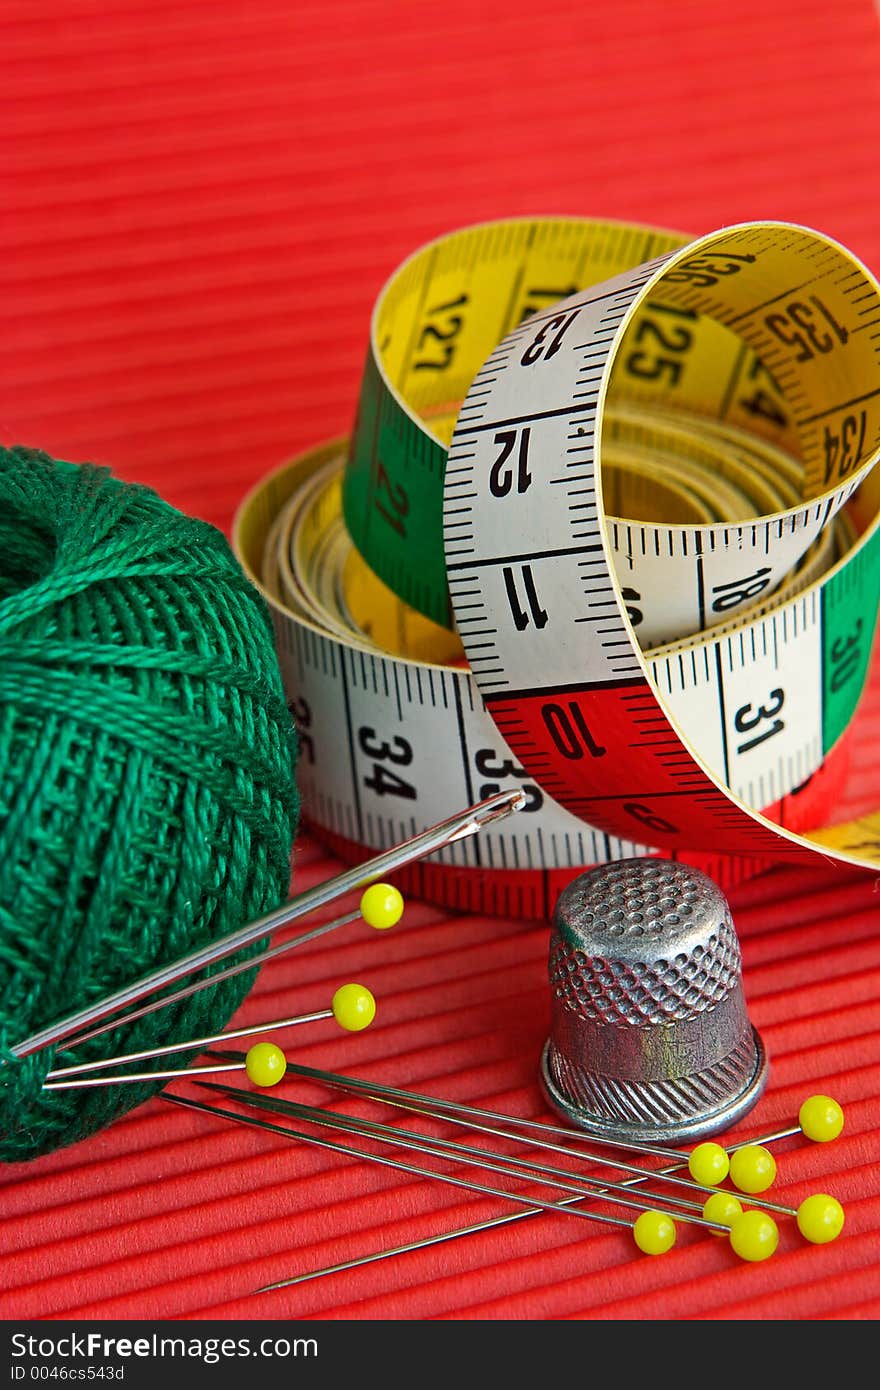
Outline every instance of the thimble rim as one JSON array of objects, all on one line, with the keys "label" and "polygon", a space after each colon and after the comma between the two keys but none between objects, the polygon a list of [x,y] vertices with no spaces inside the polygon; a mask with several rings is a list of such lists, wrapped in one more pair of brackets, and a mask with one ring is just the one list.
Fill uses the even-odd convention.
[{"label": "thimble rim", "polygon": [[551,1077],[549,1060],[552,1038],[546,1041],[541,1054],[539,1076],[542,1092],[553,1109],[576,1128],[599,1140],[604,1136],[609,1139],[633,1142],[677,1144],[714,1135],[726,1130],[752,1109],[765,1089],[769,1073],[769,1058],[761,1036],[756,1028],[750,1025],[756,1053],[755,1065],[751,1076],[740,1090],[716,1109],[667,1124],[648,1124],[608,1118],[584,1110],[559,1091]]}]

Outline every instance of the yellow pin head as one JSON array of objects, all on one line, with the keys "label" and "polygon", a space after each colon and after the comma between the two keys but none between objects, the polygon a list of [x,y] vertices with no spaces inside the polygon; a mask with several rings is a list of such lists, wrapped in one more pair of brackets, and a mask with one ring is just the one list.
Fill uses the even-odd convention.
[{"label": "yellow pin head", "polygon": [[760,1145],[744,1145],[732,1153],[730,1159],[730,1178],[738,1190],[750,1194],[758,1194],[768,1189],[775,1179],[777,1171],[775,1159],[768,1149]]},{"label": "yellow pin head", "polygon": [[689,1154],[688,1167],[692,1179],[700,1185],[714,1186],[724,1181],[730,1169],[730,1161],[726,1150],[719,1144],[712,1142],[702,1142]]},{"label": "yellow pin head", "polygon": [[806,1240],[816,1244],[826,1244],[837,1238],[843,1228],[844,1222],[844,1210],[836,1199],[825,1194],[814,1194],[801,1203],[797,1211],[797,1224],[800,1232]]},{"label": "yellow pin head", "polygon": [[286,1071],[287,1063],[284,1053],[277,1045],[267,1042],[261,1042],[252,1046],[246,1054],[245,1065],[246,1074],[254,1085],[265,1088],[274,1086],[282,1080]]},{"label": "yellow pin head", "polygon": [[368,1027],[375,1017],[376,1007],[374,996],[366,987],[356,983],[350,983],[340,987],[334,994],[331,1005],[333,1014],[338,1024],[347,1031],[360,1031]]},{"label": "yellow pin head", "polygon": [[[703,1215],[704,1219],[720,1224],[730,1229],[734,1221],[738,1219],[743,1213],[742,1205],[735,1195],[727,1191],[718,1190],[708,1197],[703,1207]],[[711,1233],[720,1236],[722,1232]]]},{"label": "yellow pin head", "polygon": [[730,1234],[730,1244],[737,1255],[748,1262],[759,1262],[765,1260],[774,1254],[778,1245],[779,1236],[776,1224],[767,1212],[752,1209],[745,1212],[732,1223]]},{"label": "yellow pin head", "polygon": [[838,1102],[831,1097],[820,1094],[809,1096],[803,1103],[799,1112],[799,1123],[805,1136],[816,1142],[827,1142],[838,1137],[844,1127],[844,1113]]},{"label": "yellow pin head", "polygon": [[404,900],[398,889],[387,883],[376,883],[367,888],[361,897],[360,906],[361,915],[366,923],[377,930],[386,930],[395,925],[401,918],[404,907]]},{"label": "yellow pin head", "polygon": [[640,1214],[633,1226],[633,1233],[636,1245],[644,1253],[653,1255],[665,1253],[674,1245],[676,1233],[674,1223],[670,1217],[664,1213],[653,1210],[646,1210]]}]

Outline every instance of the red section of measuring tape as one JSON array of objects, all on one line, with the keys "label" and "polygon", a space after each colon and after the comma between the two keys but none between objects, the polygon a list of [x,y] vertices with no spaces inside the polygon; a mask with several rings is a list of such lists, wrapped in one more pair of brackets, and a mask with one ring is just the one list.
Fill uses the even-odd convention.
[{"label": "red section of measuring tape", "polygon": [[[612,689],[566,690],[554,693],[521,691],[489,701],[494,719],[513,750],[523,758],[543,787],[590,823],[611,833],[620,833],[623,818],[628,818],[631,836],[673,850],[683,842],[707,853],[720,841],[731,851],[733,830],[740,831],[736,848],[747,855],[752,848],[760,857],[767,831],[751,823],[743,827],[739,812],[719,789],[715,788],[681,744],[644,681],[634,681]],[[801,795],[785,798],[786,809],[797,808],[798,829],[821,825],[820,794],[828,808],[827,788],[837,775],[832,767],[826,780],[819,775],[803,787]],[[774,835],[768,861],[803,855],[801,849]],[[781,821],[782,802],[766,809],[767,818],[794,828],[793,820]],[[613,805],[616,815],[610,819],[607,809]]]},{"label": "red section of measuring tape", "polygon": [[[487,702],[507,742],[526,762],[543,787],[582,818],[611,833],[620,833],[621,813],[629,819],[631,836],[674,848],[683,842],[700,845],[700,836],[705,837],[707,805],[720,806],[726,799],[707,788],[703,774],[682,747],[644,681],[632,681],[612,688],[529,693],[523,692]],[[608,802],[619,808],[615,820],[608,819]],[[645,755],[650,761],[651,778],[645,781]]]},{"label": "red section of measuring tape", "polygon": [[[372,299],[387,273],[431,235],[484,219],[551,208],[703,230],[765,214],[822,228],[880,267],[876,150],[880,141],[880,27],[870,0],[738,0],[720,13],[695,0],[659,7],[654,0],[545,0],[540,9],[512,0],[445,0],[440,28],[436,7],[374,1],[355,5],[93,0],[45,0],[8,0],[2,10],[7,143],[0,275],[4,280],[2,421],[5,436],[72,458],[95,458],[161,490],[174,504],[227,526],[244,490],[284,457],[351,426]],[[788,1145],[779,1165],[782,1201],[830,1188],[847,1206],[846,1235],[830,1247],[806,1249],[786,1223],[775,1259],[744,1270],[696,1235],[657,1261],[634,1258],[624,1232],[585,1236],[580,1224],[549,1217],[256,1300],[250,1290],[279,1277],[498,1213],[498,1206],[271,1141],[153,1103],[93,1140],[24,1168],[1,1170],[0,1316],[8,1318],[621,1319],[873,1319],[880,1316],[880,939],[874,878],[822,866],[813,874],[781,869],[739,887],[731,898],[743,947],[749,1011],[772,1053],[771,1085],[753,1120],[774,1129],[790,1122],[805,1093],[826,1089],[846,1106],[846,1132],[831,1146]],[[323,938],[256,986],[240,1022],[322,1007],[343,976],[363,977],[381,1000],[377,1025],[353,1041],[329,1031],[302,1041],[301,1060],[478,1103],[535,1113],[536,1060],[547,1029],[546,930],[509,919],[454,916],[413,901],[399,931]],[[855,815],[877,801],[880,703],[876,678],[858,736],[848,811]],[[340,867],[304,835],[298,848],[297,887],[322,881]]]}]

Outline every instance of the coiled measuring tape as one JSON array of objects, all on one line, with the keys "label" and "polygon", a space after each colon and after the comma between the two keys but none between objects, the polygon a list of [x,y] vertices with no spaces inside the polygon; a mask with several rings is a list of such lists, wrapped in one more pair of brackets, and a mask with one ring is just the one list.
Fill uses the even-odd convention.
[{"label": "coiled measuring tape", "polygon": [[749,224],[689,242],[677,234],[611,223],[517,220],[465,229],[416,252],[392,278],[377,301],[353,440],[320,446],[259,485],[244,502],[234,524],[237,553],[272,605],[282,669],[301,739],[300,784],[305,815],[348,858],[383,848],[499,788],[524,786],[527,810],[416,869],[415,888],[453,906],[541,917],[572,874],[597,861],[651,851],[693,858],[724,882],[765,863],[824,856],[862,866],[880,861],[880,814],[830,826],[845,771],[845,735],[867,676],[880,592],[880,490],[873,468],[880,440],[880,287],[844,248],[815,232],[785,224]]}]

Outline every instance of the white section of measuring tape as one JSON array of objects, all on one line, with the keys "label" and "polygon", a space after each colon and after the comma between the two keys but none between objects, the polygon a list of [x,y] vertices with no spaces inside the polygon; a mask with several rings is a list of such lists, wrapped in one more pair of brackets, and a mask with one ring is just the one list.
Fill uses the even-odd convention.
[{"label": "white section of measuring tape", "polygon": [[[793,505],[766,516],[756,512],[752,519],[713,525],[685,526],[626,521],[613,514],[608,517],[607,534],[617,579],[622,588],[638,595],[638,621],[630,614],[643,650],[725,623],[733,612],[773,593],[792,576],[810,548],[820,537],[832,534],[832,524],[870,470],[869,463],[841,485],[813,501]],[[609,423],[626,436],[628,424],[636,423],[643,442],[622,455],[631,466],[640,466],[647,486],[661,466],[685,494],[691,485],[687,469],[697,446],[701,446],[701,483],[721,494],[722,480],[708,471],[723,468],[727,458],[721,446],[731,450],[744,475],[760,466],[774,467],[781,482],[783,469],[794,461],[765,445],[747,460],[735,430],[718,431],[714,457],[705,444],[713,435],[702,422],[688,434],[675,416],[626,414],[621,421],[606,410],[603,487],[607,491],[618,449],[608,442]],[[591,443],[568,443],[564,464],[550,483],[565,492],[570,507],[588,515],[595,514],[595,488],[583,476],[582,457],[593,448]],[[755,491],[765,492],[763,477],[749,479]]]},{"label": "white section of measuring tape", "polygon": [[[591,342],[611,343],[635,290],[646,284],[665,257],[563,302],[552,315],[538,315],[509,335],[478,372],[458,418],[446,472],[444,522],[447,569],[458,629],[482,693],[521,688],[554,690],[572,680],[573,665],[581,682],[616,682],[641,675],[641,667],[614,599],[595,502],[573,517],[572,498],[588,488],[595,497],[595,476],[590,461],[595,447],[596,405],[605,360],[585,367],[582,355]],[[527,426],[541,436],[531,450],[535,468],[541,468],[538,507],[531,489],[505,496],[505,507],[479,506],[478,479],[490,477],[495,436],[502,429]],[[547,349],[553,358],[552,375],[516,368],[523,334],[537,339],[549,330]],[[527,637],[506,642],[502,662],[495,616],[516,605],[513,631]],[[553,351],[553,333],[560,334],[577,317],[576,350]],[[571,648],[580,623],[590,623],[599,640],[579,643],[573,658]],[[549,630],[541,592],[553,593],[554,621]],[[514,593],[517,569],[532,621]],[[604,611],[585,612],[585,595]],[[553,574],[567,561],[565,583]],[[591,570],[602,576],[599,585],[590,581]]]},{"label": "white section of measuring tape", "polygon": [[[814,592],[796,599],[765,618],[725,638],[696,644],[686,661],[679,654],[648,662],[648,668],[676,727],[687,731],[689,744],[708,767],[720,770],[735,797],[753,807],[764,808],[804,783],[823,762],[821,703],[816,697],[822,680],[820,614],[818,598]],[[750,704],[755,690],[785,691],[785,726],[773,739],[773,760],[762,764],[756,773],[750,759],[749,737],[726,741],[719,711],[727,704],[740,710]],[[769,698],[771,719],[778,699]]]}]

